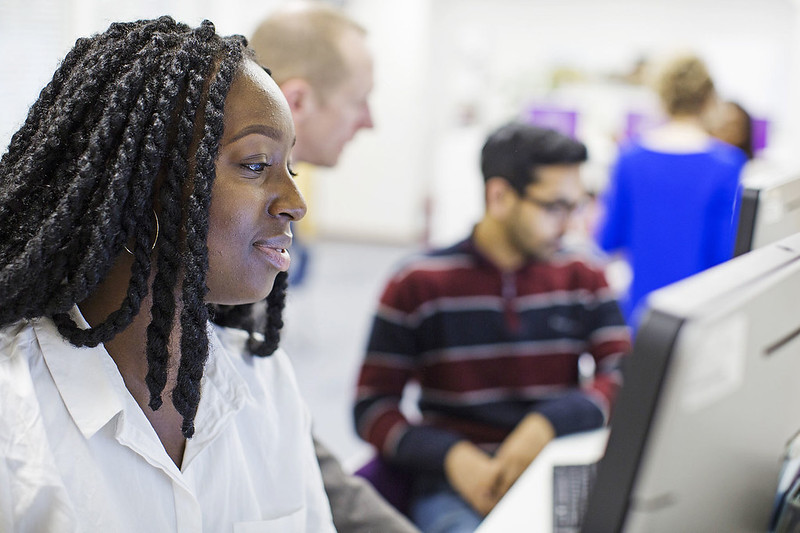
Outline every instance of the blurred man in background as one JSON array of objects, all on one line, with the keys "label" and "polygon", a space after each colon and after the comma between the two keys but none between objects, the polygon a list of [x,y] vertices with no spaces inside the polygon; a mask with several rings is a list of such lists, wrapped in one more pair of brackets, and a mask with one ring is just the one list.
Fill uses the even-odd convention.
[{"label": "blurred man in background", "polygon": [[360,129],[373,127],[368,99],[373,87],[373,61],[366,43],[366,32],[361,26],[330,6],[308,2],[290,3],[282,10],[273,14],[257,28],[249,43],[256,51],[258,61],[270,69],[274,80],[278,83],[289,103],[295,124],[297,142],[293,150],[293,160],[331,168],[336,164],[344,147]]},{"label": "blurred man in background", "polygon": [[[336,165],[345,146],[360,129],[373,127],[368,98],[373,88],[373,61],[366,42],[366,29],[331,6],[315,2],[299,1],[289,3],[271,15],[258,26],[250,40],[251,47],[255,49],[258,61],[269,69],[288,101],[294,120],[297,140],[292,156],[295,162],[300,163],[298,183],[308,198],[312,172],[308,165],[331,167]],[[305,241],[313,226],[313,215],[295,228],[294,259],[293,267],[289,274],[291,284],[298,285],[304,281],[311,254]]]},{"label": "blurred man in background", "polygon": [[[292,152],[293,162],[326,167],[335,166],[345,146],[360,129],[373,127],[368,99],[373,86],[373,65],[371,53],[366,45],[366,30],[334,7],[316,2],[294,2],[273,13],[259,25],[250,40],[250,45],[256,52],[258,62],[268,68],[287,99],[295,123],[296,143]],[[418,531],[363,479],[344,472],[337,459],[319,441],[315,439],[317,453],[336,528],[342,533],[380,532],[385,533],[412,533]]]},{"label": "blurred man in background", "polygon": [[[375,447],[389,464],[413,473],[409,514],[423,532],[449,533],[473,531],[552,438],[605,425],[620,382],[619,359],[630,350],[630,334],[601,270],[561,248],[571,215],[585,198],[578,167],[588,158],[585,145],[556,131],[513,122],[490,134],[482,150],[481,165],[485,187],[485,212],[468,237],[448,248],[427,252],[404,263],[386,285],[377,309],[359,382],[355,416],[358,433]],[[411,381],[419,382],[421,421],[407,416],[401,406],[405,387]],[[585,352],[593,358],[596,371],[582,380],[577,361]]]}]

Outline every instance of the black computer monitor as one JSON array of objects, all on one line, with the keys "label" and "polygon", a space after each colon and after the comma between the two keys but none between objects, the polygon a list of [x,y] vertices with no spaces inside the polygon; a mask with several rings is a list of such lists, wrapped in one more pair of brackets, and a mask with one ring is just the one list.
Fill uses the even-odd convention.
[{"label": "black computer monitor", "polygon": [[800,428],[800,235],[796,235],[741,256],[650,294],[632,354],[625,363],[624,382],[612,418],[608,443],[589,500],[582,528],[583,533],[744,532],[767,530],[786,443]]},{"label": "black computer monitor", "polygon": [[745,181],[740,210],[737,234],[734,249],[734,257],[793,234],[800,232],[800,173],[782,174],[764,173],[752,177]]}]

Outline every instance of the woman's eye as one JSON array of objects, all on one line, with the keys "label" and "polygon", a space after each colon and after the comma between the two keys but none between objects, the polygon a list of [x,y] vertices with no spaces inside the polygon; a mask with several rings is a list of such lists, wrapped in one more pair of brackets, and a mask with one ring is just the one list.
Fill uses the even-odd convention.
[{"label": "woman's eye", "polygon": [[254,173],[260,174],[262,172],[270,165],[266,163],[246,163],[241,165],[242,167]]},{"label": "woman's eye", "polygon": [[291,166],[287,166],[287,170],[290,175],[290,176],[295,177],[299,176],[298,175],[292,168]]}]

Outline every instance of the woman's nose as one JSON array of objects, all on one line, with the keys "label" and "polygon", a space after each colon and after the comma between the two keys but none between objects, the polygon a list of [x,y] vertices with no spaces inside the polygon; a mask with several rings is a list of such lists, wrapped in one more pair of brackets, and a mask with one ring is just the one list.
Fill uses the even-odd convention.
[{"label": "woman's nose", "polygon": [[269,205],[267,210],[270,215],[275,216],[284,216],[293,221],[297,221],[303,218],[307,211],[307,205],[303,196],[293,179],[287,174],[283,180],[282,188],[279,193]]}]

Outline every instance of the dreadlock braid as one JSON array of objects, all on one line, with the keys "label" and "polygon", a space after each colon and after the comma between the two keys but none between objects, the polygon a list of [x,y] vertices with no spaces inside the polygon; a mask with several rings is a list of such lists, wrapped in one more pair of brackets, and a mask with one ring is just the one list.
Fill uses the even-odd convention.
[{"label": "dreadlock braid", "polygon": [[277,276],[272,290],[267,298],[267,318],[264,332],[265,342],[259,346],[251,346],[255,353],[262,356],[270,355],[277,349],[280,338],[280,331],[284,324],[282,317],[282,312],[285,306],[285,299],[288,282],[288,273],[282,272]]},{"label": "dreadlock braid", "polygon": [[[132,179],[130,201],[134,201],[133,212],[149,215],[151,209],[148,195],[147,177],[155,175],[158,171],[165,143],[165,123],[169,118],[170,109],[174,108],[180,87],[176,85],[167,85],[161,93],[160,81],[168,70],[174,72],[186,65],[181,56],[187,55],[181,50],[171,63],[165,63],[157,75],[151,76],[128,120],[129,135],[125,136],[124,144],[119,151],[115,175],[123,174],[126,169],[126,161],[135,162],[138,154],[138,172],[133,172],[134,164],[127,165],[130,174],[121,176],[118,181],[127,182],[128,178]],[[92,346],[111,338],[115,332],[127,325],[138,312],[141,302],[148,292],[147,282],[150,271],[150,240],[154,230],[153,217],[147,216],[142,220],[137,220],[136,227],[139,231],[135,232],[136,243],[133,248],[134,262],[130,288],[121,308],[110,315],[105,322],[89,330],[80,330],[64,315],[54,316],[62,332],[82,344]],[[123,220],[123,236],[133,233],[132,220]],[[89,227],[95,235],[99,227]],[[70,333],[65,333],[66,328],[70,329]]]},{"label": "dreadlock braid", "polygon": [[[29,115],[28,124],[34,122],[31,117],[45,115],[38,130],[19,140],[28,147],[20,157],[14,157],[10,149],[7,155],[10,162],[16,159],[18,163],[7,168],[5,156],[1,164],[4,180],[9,177],[10,184],[3,183],[3,199],[9,194],[9,201],[0,202],[0,217],[5,220],[4,206],[22,204],[16,220],[9,220],[9,226],[18,228],[8,254],[17,264],[17,268],[4,268],[0,276],[0,286],[8,286],[11,290],[6,295],[10,301],[36,308],[41,307],[50,294],[42,292],[40,299],[14,298],[25,285],[19,278],[46,264],[43,258],[56,256],[57,248],[74,243],[69,234],[61,235],[63,227],[82,227],[77,222],[85,210],[85,204],[98,183],[108,183],[113,180],[91,179],[96,175],[105,177],[109,146],[118,139],[119,130],[113,131],[115,115],[121,111],[108,100],[116,93],[132,93],[131,88],[122,80],[110,80],[112,73],[121,71],[123,76],[130,71],[121,68],[121,63],[127,59],[134,67],[138,64],[130,56],[144,46],[150,44],[153,32],[161,26],[145,24],[130,33],[119,47],[102,36],[95,47],[89,48],[83,58],[73,57],[75,62],[68,66],[62,64],[62,70],[69,68],[70,74],[52,105],[42,111],[42,102],[37,102]],[[92,261],[79,260],[86,270],[101,275],[110,267],[111,254],[106,254],[102,270]],[[79,294],[65,294],[65,299],[75,301],[86,297],[86,286],[67,284]],[[32,316],[26,309],[3,309],[11,313]],[[58,162],[61,148],[71,140],[72,145]],[[126,25],[114,25],[108,34],[115,35]],[[59,274],[57,269],[44,269],[54,276]],[[99,230],[109,232],[107,227],[95,223]],[[45,309],[49,313],[66,311],[62,309]],[[85,273],[81,272],[77,277],[79,284]],[[21,192],[21,199],[15,197],[15,192]],[[0,313],[0,324],[6,320]]]},{"label": "dreadlock braid", "polygon": [[[81,39],[63,61],[54,78],[42,92],[39,101],[32,107],[25,124],[12,139],[10,147],[3,160],[9,170],[16,171],[28,169],[32,172],[41,172],[52,167],[62,146],[70,140],[76,140],[75,129],[92,124],[92,113],[101,110],[96,98],[100,87],[107,83],[111,76],[139,45],[162,26],[157,24],[130,25],[114,24],[108,32],[93,39]],[[92,75],[76,75],[76,68],[85,64]],[[0,218],[4,218],[6,203],[0,207]],[[63,163],[73,163],[72,158],[61,158]],[[122,33],[124,27],[132,30],[128,36]],[[25,150],[20,149],[21,144],[32,148]],[[24,181],[20,179],[16,184],[25,186]],[[6,188],[11,193],[10,183]],[[21,168],[11,166],[21,164]],[[14,172],[13,176],[22,177]],[[23,196],[26,189],[22,189]]]},{"label": "dreadlock braid", "polygon": [[[209,21],[194,29],[164,17],[154,20],[112,24],[106,32],[76,42],[34,104],[0,161],[0,226],[14,230],[0,233],[0,327],[26,318],[51,317],[64,337],[77,346],[93,346],[111,339],[130,324],[150,292],[152,299],[147,335],[148,386],[151,409],[159,409],[167,378],[168,342],[175,328],[176,296],[180,295],[180,355],[177,384],[171,400],[184,419],[182,431],[187,438],[193,434],[202,376],[208,350],[206,291],[208,215],[218,147],[223,130],[223,105],[236,71],[245,57],[246,41],[240,37],[220,38]],[[129,285],[121,307],[90,329],[79,328],[66,312],[92,294],[104,279],[127,243],[133,255]],[[285,283],[277,284],[270,297],[279,301],[269,313],[276,347]],[[158,216],[158,241],[152,243]],[[153,260],[157,269],[150,287]]]},{"label": "dreadlock braid", "polygon": [[[127,90],[116,91],[110,96],[108,108],[112,111],[102,118],[90,139],[90,146],[96,150],[99,139],[113,138],[122,132],[120,146],[115,149],[109,145],[109,158],[111,180],[98,183],[89,200],[89,210],[98,213],[98,224],[80,228],[76,238],[68,241],[88,250],[89,259],[85,263],[92,264],[96,262],[92,256],[97,254],[102,250],[119,246],[121,239],[116,242],[113,235],[109,235],[103,228],[120,226],[121,211],[115,206],[127,203],[130,191],[129,186],[134,160],[138,153],[138,147],[141,142],[142,132],[141,126],[145,118],[138,113],[138,108],[134,106],[129,115],[112,110],[131,108],[132,95],[143,93],[143,80],[150,78],[155,64],[153,58],[143,58],[144,63],[134,62],[131,69],[120,78],[120,85]],[[85,286],[95,286],[99,281],[96,270],[81,268],[81,264],[71,264],[69,270],[76,279],[72,293],[65,293],[56,304],[57,308],[70,307],[79,293],[85,292]],[[64,247],[64,257],[75,257],[68,248]],[[86,172],[90,172],[98,165],[92,165]],[[150,223],[138,225],[149,229]],[[94,342],[101,342],[104,338],[96,338]],[[154,38],[154,44],[162,40]]]},{"label": "dreadlock braid", "polygon": [[[187,201],[187,245],[185,267],[185,279],[182,293],[181,332],[181,347],[183,352],[194,347],[197,351],[192,358],[181,358],[177,380],[172,396],[175,407],[184,418],[182,431],[187,438],[194,433],[194,420],[200,396],[200,382],[208,352],[207,342],[202,344],[197,341],[207,336],[208,312],[204,300],[207,289],[205,282],[205,273],[208,269],[208,256],[206,246],[208,231],[208,212],[210,201],[211,183],[201,180],[195,180],[193,190]],[[227,49],[228,59],[221,64],[218,75],[209,88],[204,120],[204,131],[197,149],[197,174],[213,173],[218,144],[223,131],[223,116],[224,100],[234,76],[236,67],[242,59],[242,46],[232,47]]]},{"label": "dreadlock braid", "polygon": [[[161,211],[164,224],[163,240],[157,260],[158,270],[152,286],[154,292],[151,309],[152,320],[147,330],[147,344],[148,372],[146,380],[151,396],[149,404],[152,409],[158,409],[162,403],[161,394],[166,384],[167,346],[174,323],[175,311],[175,300],[170,291],[175,285],[181,265],[179,260],[181,252],[180,235],[178,229],[183,224],[184,212],[184,201],[174,202],[172,198],[184,196],[186,184],[185,178],[189,172],[188,162],[181,154],[188,153],[195,133],[195,126],[206,82],[203,73],[214,67],[213,63],[205,59],[202,54],[190,53],[193,69],[196,73],[187,83],[186,96],[178,113],[175,146],[170,162],[168,175],[161,189]],[[190,46],[199,50],[205,45],[195,33],[190,40]]]},{"label": "dreadlock braid", "polygon": [[278,347],[280,339],[280,332],[284,324],[282,314],[285,304],[288,281],[288,273],[282,272],[277,275],[270,293],[266,299],[258,304],[226,305],[209,305],[210,319],[219,326],[240,328],[246,331],[250,334],[247,344],[248,349],[253,355],[265,357],[273,354]]}]

